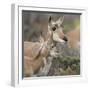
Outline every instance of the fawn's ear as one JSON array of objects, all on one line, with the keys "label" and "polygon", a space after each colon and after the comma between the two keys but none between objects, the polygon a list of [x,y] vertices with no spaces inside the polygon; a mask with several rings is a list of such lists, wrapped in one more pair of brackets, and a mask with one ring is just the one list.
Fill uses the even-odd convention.
[{"label": "fawn's ear", "polygon": [[42,36],[42,32],[40,32],[40,36],[39,39],[40,43],[43,43],[44,42],[44,38]]},{"label": "fawn's ear", "polygon": [[44,38],[40,35],[39,41],[41,42],[39,43],[43,43],[44,42]]},{"label": "fawn's ear", "polygon": [[63,16],[59,17],[60,18],[56,21],[60,24],[62,24],[64,20],[64,16]]}]

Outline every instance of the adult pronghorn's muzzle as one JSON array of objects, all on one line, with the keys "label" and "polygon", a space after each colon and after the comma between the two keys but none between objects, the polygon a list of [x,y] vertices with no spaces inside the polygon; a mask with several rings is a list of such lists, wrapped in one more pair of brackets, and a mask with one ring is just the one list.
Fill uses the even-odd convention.
[{"label": "adult pronghorn's muzzle", "polygon": [[66,43],[68,40],[69,39],[65,36],[64,35],[63,39]]}]

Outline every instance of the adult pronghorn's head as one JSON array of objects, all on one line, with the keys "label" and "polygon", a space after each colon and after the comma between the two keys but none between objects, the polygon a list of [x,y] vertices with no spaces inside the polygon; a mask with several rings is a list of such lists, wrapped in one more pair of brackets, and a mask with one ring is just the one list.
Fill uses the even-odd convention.
[{"label": "adult pronghorn's head", "polygon": [[62,25],[64,18],[64,16],[58,18],[58,20],[54,21],[51,17],[50,15],[49,19],[48,28],[49,32],[50,30],[53,34],[53,40],[59,42],[67,42],[68,40],[64,33],[63,32],[63,25]]}]

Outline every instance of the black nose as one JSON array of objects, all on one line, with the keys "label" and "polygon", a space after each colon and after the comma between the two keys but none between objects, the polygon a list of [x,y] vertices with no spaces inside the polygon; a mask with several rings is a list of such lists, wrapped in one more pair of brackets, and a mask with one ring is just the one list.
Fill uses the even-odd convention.
[{"label": "black nose", "polygon": [[56,29],[56,27],[53,27],[52,30],[55,31]]},{"label": "black nose", "polygon": [[63,40],[67,42],[68,40],[68,39],[65,35],[63,39]]}]

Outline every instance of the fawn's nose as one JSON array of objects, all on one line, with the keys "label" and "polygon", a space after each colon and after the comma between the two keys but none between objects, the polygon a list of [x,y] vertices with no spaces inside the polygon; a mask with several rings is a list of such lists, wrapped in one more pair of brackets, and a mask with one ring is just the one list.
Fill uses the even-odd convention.
[{"label": "fawn's nose", "polygon": [[63,39],[66,43],[68,40],[69,39],[65,36],[64,35]]}]

